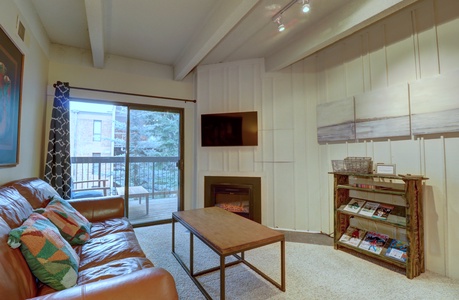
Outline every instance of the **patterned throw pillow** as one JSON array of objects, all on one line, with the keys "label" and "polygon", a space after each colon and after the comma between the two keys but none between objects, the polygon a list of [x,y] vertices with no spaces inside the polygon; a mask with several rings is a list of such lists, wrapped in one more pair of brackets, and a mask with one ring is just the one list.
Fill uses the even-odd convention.
[{"label": "patterned throw pillow", "polygon": [[[19,247],[29,266],[32,272],[40,281],[56,290],[62,290],[73,286],[77,283],[79,258],[75,251],[71,246],[60,234],[57,228],[47,219],[39,214],[32,213],[22,226],[11,230],[9,234],[8,244],[13,248]],[[14,272],[14,270],[9,271]]]},{"label": "patterned throw pillow", "polygon": [[45,208],[36,209],[35,212],[39,213],[48,218],[59,230],[62,236],[72,245],[80,245],[89,240],[91,224],[87,219],[76,210],[66,201],[58,197],[54,197]]}]

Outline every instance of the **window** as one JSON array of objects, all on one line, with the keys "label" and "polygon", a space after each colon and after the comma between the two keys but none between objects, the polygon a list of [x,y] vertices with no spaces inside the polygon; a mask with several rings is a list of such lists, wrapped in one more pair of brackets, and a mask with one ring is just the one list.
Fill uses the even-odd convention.
[{"label": "window", "polygon": [[94,120],[93,123],[93,141],[101,141],[101,129],[102,121],[100,120]]}]

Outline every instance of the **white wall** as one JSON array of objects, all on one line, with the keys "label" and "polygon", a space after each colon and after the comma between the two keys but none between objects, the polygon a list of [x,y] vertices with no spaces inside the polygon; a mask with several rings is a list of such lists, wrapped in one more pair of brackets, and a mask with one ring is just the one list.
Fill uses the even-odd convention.
[{"label": "white wall", "polygon": [[[32,34],[30,30],[34,24],[29,24],[14,3],[14,1],[1,1],[0,8],[0,24],[3,29],[10,37],[24,55],[22,100],[20,136],[20,145],[19,164],[15,167],[0,168],[0,184],[16,179],[20,178],[40,176],[44,167],[43,155],[43,150],[45,146],[45,133],[43,125],[45,117],[46,87],[48,67],[48,59],[39,42]],[[26,29],[26,37],[24,42],[17,36],[16,23],[18,17],[23,23]]]},{"label": "white wall", "polygon": [[331,159],[342,159],[348,156],[371,156],[373,161],[396,164],[398,173],[422,174],[429,178],[425,187],[424,200],[426,265],[427,269],[454,278],[459,278],[459,202],[456,197],[459,193],[459,160],[457,156],[459,148],[459,138],[450,135],[402,140],[379,140],[321,145],[317,144],[316,119],[316,105],[337,100],[362,93],[459,70],[459,0],[424,0],[310,57],[276,73],[264,73],[263,61],[252,61],[199,67],[197,75],[197,114],[222,111],[255,110],[259,111],[260,144],[254,148],[197,148],[197,206],[202,208],[203,176],[210,174],[231,174],[235,175],[260,174],[262,178],[262,205],[263,223],[268,226],[298,230],[319,231],[330,233],[333,229],[332,191]]}]

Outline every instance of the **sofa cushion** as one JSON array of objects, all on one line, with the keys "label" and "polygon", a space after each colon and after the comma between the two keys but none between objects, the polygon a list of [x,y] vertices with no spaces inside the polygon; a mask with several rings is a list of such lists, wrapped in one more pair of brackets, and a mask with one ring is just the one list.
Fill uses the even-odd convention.
[{"label": "sofa cushion", "polygon": [[13,248],[20,247],[21,251],[25,258],[32,272],[40,281],[56,290],[62,290],[73,286],[77,283],[79,258],[68,242],[60,235],[59,231],[48,219],[41,215],[36,213],[32,213],[22,226],[11,230],[9,234],[8,244]]},{"label": "sofa cushion", "polygon": [[83,245],[75,247],[75,250],[80,258],[80,262],[79,269],[80,271],[105,264],[112,261],[130,257],[146,257],[140,246],[134,232],[119,232],[117,233],[108,234],[102,237],[95,238],[91,238],[88,242]]},{"label": "sofa cushion", "polygon": [[5,184],[11,186],[18,190],[21,195],[31,204],[33,208],[45,207],[53,196],[59,196],[55,189],[54,189],[46,182],[41,179],[37,178],[28,178],[24,179],[18,180]]},{"label": "sofa cushion", "polygon": [[91,223],[82,215],[77,211],[66,201],[58,197],[54,197],[45,208],[36,209],[35,212],[40,213],[51,221],[59,230],[62,236],[72,245],[84,244],[90,237]]},{"label": "sofa cushion", "polygon": [[32,213],[33,209],[29,202],[14,188],[10,187],[2,187],[0,190],[0,217],[3,218],[10,228],[15,228],[21,225],[26,218]]},{"label": "sofa cushion", "polygon": [[102,265],[86,269],[79,272],[78,281],[78,285],[85,284],[109,278],[123,275],[127,274],[147,268],[154,267],[153,263],[149,259],[142,257],[131,257],[112,261]]},{"label": "sofa cushion", "polygon": [[134,231],[133,227],[129,221],[125,216],[121,218],[114,218],[98,222],[93,222],[91,228],[91,238],[95,238],[100,237],[113,233],[130,231],[132,232]]}]

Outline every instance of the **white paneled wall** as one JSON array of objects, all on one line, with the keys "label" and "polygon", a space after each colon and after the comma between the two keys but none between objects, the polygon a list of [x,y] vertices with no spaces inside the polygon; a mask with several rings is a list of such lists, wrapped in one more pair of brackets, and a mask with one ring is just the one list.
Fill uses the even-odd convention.
[{"label": "white paneled wall", "polygon": [[[449,0],[424,0],[409,8],[317,54],[316,69],[318,95],[317,104],[330,102],[357,94],[376,90],[448,73],[459,70],[459,1]],[[396,164],[398,173],[422,174],[429,178],[425,186],[424,210],[425,214],[425,229],[426,263],[427,269],[455,278],[459,278],[459,204],[457,198],[459,194],[459,161],[457,154],[459,150],[459,139],[455,136],[438,136],[426,138],[417,137],[406,140],[386,140],[364,141],[352,144],[332,144],[319,146],[321,155],[319,170],[324,182],[328,182],[326,189],[329,193],[321,201],[332,201],[332,181],[326,171],[331,170],[330,161],[348,156],[371,156],[375,162]],[[356,44],[355,49],[361,49],[360,53],[348,49],[350,44]],[[340,52],[344,53],[341,60],[337,59]]]},{"label": "white paneled wall", "polygon": [[333,186],[331,172],[331,160],[344,158],[348,156],[369,156],[376,162],[397,164],[397,173],[422,174],[429,178],[425,186],[424,197],[426,266],[429,270],[455,278],[459,278],[459,153],[459,138],[455,136],[435,136],[388,140],[368,140],[355,143],[340,143],[319,145],[317,141],[316,110],[317,105],[388,87],[459,70],[459,0],[421,0],[412,6],[279,72],[264,73],[263,60],[254,60],[200,67],[197,76],[197,131],[201,113],[228,111],[257,110],[259,115],[259,147],[205,148],[197,146],[197,205],[203,206],[203,176],[210,174],[232,176],[262,176],[262,223],[269,226],[296,230],[331,233],[333,229]]}]

